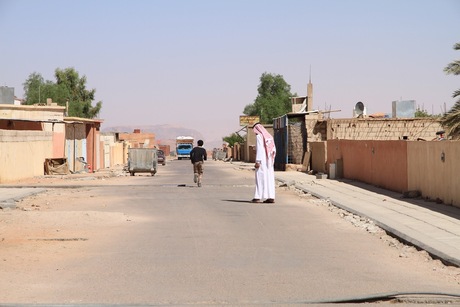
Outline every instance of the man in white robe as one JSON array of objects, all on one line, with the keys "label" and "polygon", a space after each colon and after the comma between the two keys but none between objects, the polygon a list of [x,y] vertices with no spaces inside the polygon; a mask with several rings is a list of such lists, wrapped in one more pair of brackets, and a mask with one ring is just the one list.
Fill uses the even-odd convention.
[{"label": "man in white robe", "polygon": [[264,203],[275,203],[275,188],[274,165],[274,161],[276,153],[276,149],[273,138],[261,124],[258,123],[254,125],[253,129],[256,135],[256,152],[255,175],[256,187],[254,197],[251,202],[260,203],[264,199]]}]

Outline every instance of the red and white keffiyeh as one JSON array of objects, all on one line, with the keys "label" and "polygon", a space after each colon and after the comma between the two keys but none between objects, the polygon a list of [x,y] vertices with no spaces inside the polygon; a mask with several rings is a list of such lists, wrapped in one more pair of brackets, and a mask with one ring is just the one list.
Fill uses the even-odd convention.
[{"label": "red and white keffiyeh", "polygon": [[275,157],[276,153],[276,149],[273,137],[270,134],[260,123],[258,123],[253,126],[253,130],[255,134],[257,134],[262,135],[262,136],[264,140],[265,149],[267,157],[268,159],[269,155],[273,160]]}]

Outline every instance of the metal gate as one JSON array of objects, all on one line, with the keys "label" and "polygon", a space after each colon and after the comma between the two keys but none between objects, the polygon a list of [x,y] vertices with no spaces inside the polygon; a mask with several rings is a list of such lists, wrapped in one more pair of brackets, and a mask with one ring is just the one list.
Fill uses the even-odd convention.
[{"label": "metal gate", "polygon": [[276,171],[277,170],[283,171],[286,169],[286,165],[289,161],[288,160],[288,155],[287,151],[288,145],[288,128],[287,130],[288,123],[288,119],[286,115],[273,119],[274,140],[277,152],[275,158],[275,163],[274,167]]}]

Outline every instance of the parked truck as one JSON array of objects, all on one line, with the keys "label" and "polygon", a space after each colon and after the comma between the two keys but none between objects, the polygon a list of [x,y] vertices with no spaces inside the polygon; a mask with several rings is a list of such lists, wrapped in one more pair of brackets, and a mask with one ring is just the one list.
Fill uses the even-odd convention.
[{"label": "parked truck", "polygon": [[180,160],[184,158],[189,159],[190,157],[190,153],[193,148],[194,144],[194,138],[190,136],[178,136],[176,139],[176,153],[178,160]]}]

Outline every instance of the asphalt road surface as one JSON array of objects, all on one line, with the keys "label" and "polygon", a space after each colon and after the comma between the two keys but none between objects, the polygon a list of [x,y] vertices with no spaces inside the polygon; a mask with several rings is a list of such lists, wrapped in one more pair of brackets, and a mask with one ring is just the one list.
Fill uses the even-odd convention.
[{"label": "asphalt road surface", "polygon": [[177,305],[248,305],[313,303],[346,299],[370,298],[383,294],[460,293],[457,271],[430,259],[427,255],[415,250],[402,252],[383,232],[371,234],[354,226],[317,199],[302,196],[288,188],[278,187],[276,204],[251,204],[255,184],[253,171],[219,161],[206,161],[202,188],[194,185],[191,162],[186,160],[172,160],[165,166],[160,165],[157,175],[139,174],[100,181],[81,180],[78,186],[49,188],[47,192],[24,200],[17,210],[0,212],[0,304],[22,304]]}]

